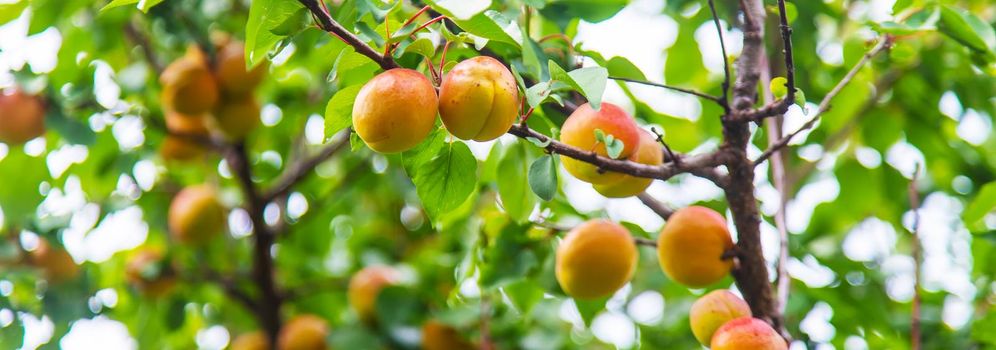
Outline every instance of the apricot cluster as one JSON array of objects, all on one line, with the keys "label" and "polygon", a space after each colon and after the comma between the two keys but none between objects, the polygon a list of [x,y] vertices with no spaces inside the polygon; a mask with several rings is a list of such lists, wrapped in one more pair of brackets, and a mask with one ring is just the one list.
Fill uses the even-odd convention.
[{"label": "apricot cluster", "polygon": [[726,290],[715,290],[699,298],[692,306],[690,313],[690,322],[693,333],[698,341],[714,350],[784,350],[788,348],[784,339],[769,325],[763,321],[752,317],[750,309],[746,302],[734,294]]},{"label": "apricot cluster", "polygon": [[[324,350],[328,349],[327,339],[330,333],[329,325],[325,320],[315,315],[305,314],[293,317],[284,324],[278,337],[276,350]],[[266,350],[271,349],[270,344],[265,334],[261,331],[255,331],[240,335],[234,339],[231,346],[232,350]]]},{"label": "apricot cluster", "polygon": [[192,46],[185,55],[171,63],[160,76],[162,87],[161,100],[163,104],[166,127],[175,134],[167,137],[160,149],[161,155],[167,160],[188,160],[200,158],[205,152],[205,146],[193,138],[210,138],[212,133],[231,142],[241,141],[260,124],[260,105],[253,93],[264,77],[266,68],[263,64],[247,71],[243,45],[236,41],[226,40],[218,46],[213,62],[198,48]]},{"label": "apricot cluster", "polygon": [[480,56],[459,62],[443,79],[438,96],[431,82],[422,74],[414,70],[399,68],[389,70],[376,76],[362,87],[355,99],[352,112],[353,127],[357,134],[372,150],[382,153],[395,153],[409,150],[423,141],[434,128],[437,114],[441,116],[443,124],[452,135],[465,140],[486,141],[495,139],[508,131],[518,115],[519,94],[514,76],[502,63],[490,57]]},{"label": "apricot cluster", "polygon": [[12,145],[19,145],[44,134],[45,130],[44,120],[45,116],[45,105],[39,97],[27,94],[18,88],[0,90],[0,142]]}]

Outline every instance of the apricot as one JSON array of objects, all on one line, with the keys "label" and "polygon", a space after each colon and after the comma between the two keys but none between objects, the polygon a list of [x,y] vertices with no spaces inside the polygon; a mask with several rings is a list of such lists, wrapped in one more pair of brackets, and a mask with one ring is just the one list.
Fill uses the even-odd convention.
[{"label": "apricot", "polygon": [[[633,119],[622,108],[610,103],[602,103],[600,110],[595,110],[587,103],[575,110],[562,125],[560,141],[571,146],[603,156],[608,156],[606,145],[596,139],[595,130],[601,130],[604,134],[609,135],[622,142],[624,146],[622,151],[617,158],[621,159],[630,157],[637,149],[640,142],[640,130]],[[565,169],[576,178],[594,184],[604,184],[618,181],[623,178],[624,174],[613,172],[599,172],[597,167],[588,163],[568,157],[561,157]]]},{"label": "apricot", "polygon": [[356,273],[350,280],[348,288],[348,299],[351,306],[357,313],[361,320],[368,322],[375,320],[376,316],[376,302],[379,292],[385,287],[399,283],[400,277],[399,272],[388,266],[369,266]]},{"label": "apricot", "polygon": [[[164,159],[186,161],[200,158],[205,154],[207,150],[205,146],[192,139],[184,137],[171,135],[168,135],[161,145],[160,153]],[[164,116],[167,129],[179,134],[206,138],[210,137],[208,129],[203,115],[191,116],[187,116],[174,111],[168,111]]]},{"label": "apricot", "polygon": [[[614,198],[622,198],[634,196],[640,194],[652,183],[653,179],[647,178],[624,175],[620,180],[604,184],[594,184],[593,188],[605,197]],[[658,143],[656,138],[650,133],[646,131],[640,131],[640,141],[637,150],[629,158],[629,160],[643,164],[652,165],[660,165],[663,161],[663,153],[662,146]]]},{"label": "apricot", "polygon": [[716,330],[726,323],[734,319],[751,316],[751,311],[749,306],[744,300],[727,290],[715,290],[701,297],[693,303],[689,312],[691,329],[697,340],[702,344],[708,346]]},{"label": "apricot", "polygon": [[710,348],[713,350],[787,350],[788,347],[785,341],[773,328],[764,321],[750,317],[743,317],[727,322],[716,331],[711,340]]},{"label": "apricot", "polygon": [[699,206],[691,206],[676,211],[667,221],[658,239],[658,258],[663,271],[673,280],[690,287],[701,288],[717,282],[729,273],[732,266],[732,259],[723,259],[722,255],[734,246],[723,215],[711,209]]},{"label": "apricot", "polygon": [[219,98],[218,85],[202,53],[196,50],[189,50],[188,54],[171,63],[163,72],[160,77],[160,81],[163,86],[161,98],[166,110],[175,110],[185,115],[197,115],[208,112],[215,107]]},{"label": "apricot", "polygon": [[168,211],[168,222],[171,236],[180,243],[197,245],[202,244],[221,233],[225,228],[226,216],[225,209],[219,201],[215,190],[207,185],[197,185],[187,187],[180,191],[173,199]]},{"label": "apricot", "polygon": [[244,47],[242,43],[237,41],[231,41],[220,47],[217,53],[215,71],[219,86],[222,90],[223,94],[227,96],[243,96],[251,93],[254,88],[258,86],[265,76],[267,68],[265,62],[256,66],[252,70],[247,70],[246,64]]},{"label": "apricot", "polygon": [[434,320],[428,320],[423,325],[421,330],[422,338],[422,350],[472,350],[477,348],[474,344],[462,337],[456,329],[450,326]]},{"label": "apricot", "polygon": [[411,69],[395,68],[379,74],[364,85],[359,92],[355,100],[352,112],[353,126],[359,137],[373,150],[382,153],[395,153],[410,149],[422,142],[433,129],[437,113],[438,101],[434,87],[424,75]]},{"label": "apricot", "polygon": [[[175,286],[177,281],[172,267],[168,262],[164,262],[162,253],[158,251],[150,249],[144,249],[135,253],[128,261],[125,268],[125,276],[127,281],[133,286],[145,295],[155,298],[169,294]],[[156,273],[150,275],[150,271]]]},{"label": "apricot", "polygon": [[30,264],[42,270],[44,276],[47,281],[54,284],[65,282],[75,279],[79,274],[79,267],[65,249],[54,246],[42,238],[35,249],[29,252],[28,256]]},{"label": "apricot", "polygon": [[590,220],[570,230],[556,250],[555,265],[555,275],[562,289],[569,295],[578,299],[594,299],[609,296],[628,282],[634,274],[637,262],[637,249],[635,243],[628,230],[616,223],[606,220]]},{"label": "apricot", "polygon": [[254,97],[249,95],[232,99],[225,99],[222,103],[210,117],[208,125],[224,136],[227,140],[236,141],[244,139],[250,132],[260,125],[260,115],[261,107]]},{"label": "apricot", "polygon": [[446,75],[440,87],[439,112],[443,123],[450,133],[459,138],[466,140],[487,141],[492,140],[506,133],[518,116],[519,106],[518,88],[514,76],[500,61],[487,56],[479,56],[462,61],[455,66]]},{"label": "apricot", "polygon": [[270,350],[269,342],[265,334],[259,330],[254,332],[246,333],[239,336],[234,339],[231,345],[231,350]]},{"label": "apricot", "polygon": [[45,131],[45,107],[43,103],[38,97],[29,95],[18,89],[0,91],[0,142],[14,145],[18,145],[43,135]]},{"label": "apricot", "polygon": [[299,315],[288,321],[283,327],[278,337],[278,349],[283,350],[321,350],[328,349],[326,339],[330,332],[327,322],[323,319],[314,315]]}]

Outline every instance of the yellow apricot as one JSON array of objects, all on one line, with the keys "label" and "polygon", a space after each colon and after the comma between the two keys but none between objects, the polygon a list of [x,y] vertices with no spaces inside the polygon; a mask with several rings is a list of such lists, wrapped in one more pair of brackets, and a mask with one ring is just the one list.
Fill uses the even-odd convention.
[{"label": "yellow apricot", "polygon": [[[596,140],[595,130],[600,130],[607,135],[611,135],[616,139],[623,142],[624,148],[617,158],[622,159],[630,157],[637,149],[640,142],[640,130],[633,119],[623,110],[614,104],[603,102],[600,109],[596,111],[587,103],[577,108],[562,125],[560,141],[568,145],[603,156],[608,156],[605,143]],[[624,174],[613,172],[600,173],[597,167],[588,163],[568,157],[561,157],[565,169],[572,175],[580,180],[594,184],[601,184],[610,183],[621,180]]]},{"label": "yellow apricot", "polygon": [[364,268],[355,274],[350,280],[348,288],[348,300],[351,306],[357,313],[361,320],[368,322],[373,322],[376,318],[376,302],[379,292],[385,287],[398,283],[400,279],[399,273],[394,269],[388,266],[381,266],[377,265]]},{"label": "yellow apricot", "polygon": [[732,259],[723,259],[722,255],[734,246],[723,215],[711,209],[699,206],[691,206],[676,211],[667,221],[658,239],[658,258],[663,271],[673,280],[690,287],[701,288],[717,282],[727,275],[732,267]]},{"label": "yellow apricot", "polygon": [[323,319],[314,315],[300,315],[291,319],[284,325],[278,338],[278,349],[283,350],[324,350],[328,348],[326,340],[330,332],[327,322]]},{"label": "yellow apricot", "polygon": [[[604,184],[594,184],[593,188],[605,197],[614,198],[623,198],[637,195],[643,192],[652,183],[653,179],[647,178],[625,175],[619,180]],[[644,130],[640,132],[640,142],[638,148],[629,158],[629,160],[643,164],[652,165],[660,165],[663,161],[663,152],[662,147],[651,133]]]},{"label": "yellow apricot", "polygon": [[691,329],[697,340],[702,344],[708,346],[716,330],[726,323],[734,319],[751,316],[751,311],[749,306],[744,300],[727,290],[715,290],[701,297],[693,303],[689,313]]},{"label": "yellow apricot", "polygon": [[45,106],[38,97],[29,95],[18,89],[0,91],[0,141],[12,145],[18,145],[45,134]]},{"label": "yellow apricot", "polygon": [[635,243],[628,230],[616,223],[606,220],[590,220],[570,230],[556,250],[555,273],[560,286],[569,295],[578,299],[594,299],[609,296],[628,282],[634,274],[637,262],[637,249]]},{"label": "yellow apricot", "polygon": [[65,249],[53,246],[46,240],[40,239],[36,248],[29,252],[29,262],[34,266],[41,269],[46,280],[51,283],[56,284],[69,281],[75,279],[79,274],[79,267]]},{"label": "yellow apricot", "polygon": [[219,95],[217,83],[202,53],[196,50],[190,50],[188,54],[171,63],[163,72],[159,79],[163,87],[161,99],[166,109],[175,111],[188,115],[197,115],[208,112],[213,109],[218,101]]},{"label": "yellow apricot", "polygon": [[788,350],[787,344],[783,338],[769,325],[764,321],[750,317],[743,317],[727,322],[716,331],[711,340],[710,348],[713,350]]},{"label": "yellow apricot", "polygon": [[247,96],[225,99],[208,120],[209,120],[208,126],[217,131],[230,141],[238,141],[243,139],[251,132],[260,125],[260,105],[253,96],[247,94]]},{"label": "yellow apricot", "polygon": [[230,41],[221,47],[217,53],[215,70],[219,85],[225,96],[243,96],[251,93],[254,88],[258,86],[266,74],[267,68],[265,61],[247,72],[244,47],[242,43],[237,41]]},{"label": "yellow apricot", "polygon": [[265,334],[261,331],[255,331],[253,332],[243,334],[235,338],[231,345],[231,350],[270,350],[269,342]]},{"label": "yellow apricot", "polygon": [[204,115],[187,116],[174,111],[167,111],[164,117],[167,129],[172,132],[184,135],[184,136],[167,135],[160,148],[160,153],[165,160],[172,160],[185,161],[198,159],[204,156],[207,150],[205,146],[187,137],[192,136],[206,138],[210,137]]},{"label": "yellow apricot", "polygon": [[451,134],[465,140],[487,141],[495,139],[508,131],[518,116],[519,104],[518,88],[514,76],[500,61],[487,56],[479,56],[462,61],[455,66],[446,75],[441,85],[439,100],[439,113],[444,124]]},{"label": "yellow apricot", "polygon": [[377,75],[363,86],[356,97],[352,112],[353,126],[358,135],[372,150],[382,153],[395,153],[411,149],[423,141],[433,129],[438,109],[438,101],[434,87],[424,75],[411,69],[396,68]]},{"label": "yellow apricot", "polygon": [[[171,264],[162,262],[163,256],[161,252],[150,249],[144,249],[135,253],[128,261],[125,268],[125,276],[127,281],[133,286],[145,295],[155,298],[169,294],[175,286],[177,282]],[[155,264],[160,264],[157,276],[147,276],[146,269],[155,268]]]},{"label": "yellow apricot", "polygon": [[172,237],[180,243],[197,245],[205,243],[216,236],[222,233],[226,226],[226,216],[225,209],[219,201],[215,190],[207,185],[196,185],[184,188],[174,197],[169,209],[168,218],[169,229]]},{"label": "yellow apricot", "polygon": [[474,344],[462,337],[457,330],[450,326],[434,320],[425,321],[421,331],[422,337],[422,350],[472,350],[477,348]]}]

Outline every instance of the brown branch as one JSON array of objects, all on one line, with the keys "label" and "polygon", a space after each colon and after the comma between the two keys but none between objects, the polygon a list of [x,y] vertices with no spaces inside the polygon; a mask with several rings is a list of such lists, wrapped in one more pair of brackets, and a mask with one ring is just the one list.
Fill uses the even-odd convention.
[{"label": "brown branch", "polygon": [[353,47],[355,51],[369,58],[380,65],[382,69],[387,70],[399,67],[388,54],[388,56],[382,55],[364,42],[358,37],[333,19],[329,13],[325,10],[319,2],[323,0],[299,0],[299,2],[307,8],[319,22],[318,24],[322,30],[333,34],[340,38],[347,44]]},{"label": "brown branch", "polygon": [[653,211],[662,218],[668,220],[675,211],[663,203],[657,200],[647,193],[645,192],[638,195],[637,196],[642,203]]},{"label": "brown branch", "polygon": [[795,86],[794,69],[791,38],[792,30],[788,23],[785,0],[778,0],[779,16],[779,24],[781,36],[783,43],[783,50],[786,72],[786,85],[788,93],[784,98],[784,103],[791,106],[795,101],[795,94],[796,90]]},{"label": "brown branch", "polygon": [[720,97],[715,96],[689,89],[683,88],[647,81],[622,77],[609,76],[608,79],[653,86],[689,94],[718,103],[722,105],[724,100]]},{"label": "brown branch", "polygon": [[124,32],[125,34],[133,44],[138,46],[148,62],[155,72],[159,75],[164,71],[165,66],[158,56],[155,55],[151,42],[137,27],[132,21],[128,21],[124,28]]},{"label": "brown branch", "polygon": [[872,58],[889,47],[893,40],[891,36],[885,36],[870,50],[866,53],[823,99],[812,117],[806,123],[796,130],[774,143],[757,158],[754,161],[755,165],[762,162],[772,155],[772,153],[786,146],[796,136],[806,130],[812,128],[822,115],[825,112],[829,109],[831,100],[843,90],[843,89]]},{"label": "brown branch", "polygon": [[718,101],[723,108],[726,114],[730,113],[729,101],[728,98],[731,78],[727,53],[718,14],[715,7],[714,0],[708,0],[708,4],[713,18],[714,23],[720,43],[721,52],[723,57],[724,80],[721,86],[722,88],[722,93],[721,97]]},{"label": "brown branch", "polygon": [[634,237],[634,242],[639,246],[643,246],[656,248],[657,247],[657,243],[655,240],[647,238],[638,237]]},{"label": "brown branch", "polygon": [[918,164],[909,183],[908,192],[911,209],[913,213],[913,222],[910,232],[912,236],[912,254],[915,262],[914,271],[914,295],[912,303],[911,338],[912,350],[921,350],[921,285],[922,281],[921,270],[921,266],[923,258],[922,254],[920,238],[918,232],[920,221],[919,206],[920,208],[920,198],[916,185],[919,174],[921,170]]},{"label": "brown branch", "polygon": [[304,179],[313,172],[311,171],[322,163],[326,161],[343,149],[349,144],[350,129],[346,129],[333,136],[333,140],[326,144],[317,154],[303,158],[287,167],[282,177],[268,190],[261,196],[261,200],[265,203],[273,200],[277,197],[287,194],[292,188],[296,184]]}]

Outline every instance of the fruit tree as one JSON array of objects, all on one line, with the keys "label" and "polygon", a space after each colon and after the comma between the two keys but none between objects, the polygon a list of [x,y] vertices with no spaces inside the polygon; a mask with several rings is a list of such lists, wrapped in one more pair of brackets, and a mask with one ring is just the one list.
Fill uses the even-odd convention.
[{"label": "fruit tree", "polygon": [[0,349],[690,349],[996,349],[996,28],[996,5],[990,0],[178,0],[7,0],[0,2]]}]

